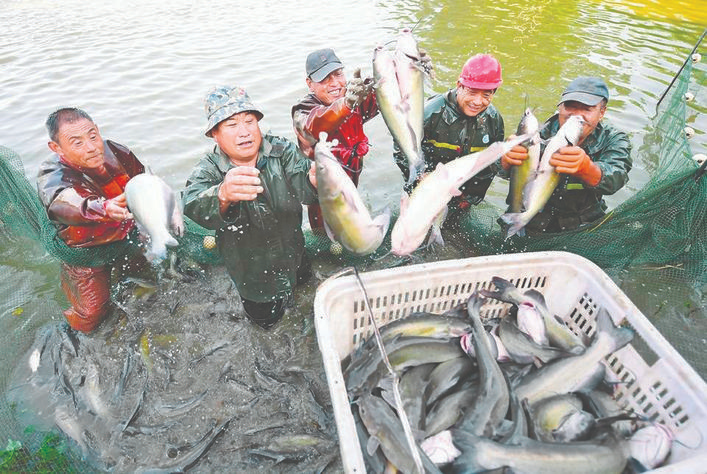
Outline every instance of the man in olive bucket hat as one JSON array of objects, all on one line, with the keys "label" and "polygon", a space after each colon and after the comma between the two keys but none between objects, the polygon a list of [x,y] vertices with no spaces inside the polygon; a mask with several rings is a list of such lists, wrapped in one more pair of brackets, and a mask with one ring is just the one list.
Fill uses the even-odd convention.
[{"label": "man in olive bucket hat", "polygon": [[312,161],[302,154],[295,144],[283,138],[262,134],[258,123],[264,113],[252,102],[244,87],[221,86],[212,90],[206,97],[205,108],[208,124],[204,133],[217,143],[197,164],[187,181],[184,193],[184,213],[202,226],[216,231],[216,242],[227,269],[237,288],[249,319],[267,330],[281,319],[294,286],[312,273],[306,257],[302,229],[302,204],[317,203],[315,169]]},{"label": "man in olive bucket hat", "polygon": [[[574,229],[603,217],[607,208],[602,196],[614,194],[626,184],[632,164],[630,140],[625,133],[602,121],[606,112],[609,95],[608,87],[602,79],[597,77],[578,77],[572,81],[563,92],[555,115],[549,118],[541,128],[541,139],[546,140],[555,135],[560,127],[572,116],[579,116],[585,121],[577,146],[565,146],[553,154],[549,162],[561,176],[560,182],[545,206],[525,227],[528,235],[550,232],[554,233]],[[523,145],[517,145],[501,158],[501,164],[505,171],[524,162],[528,157],[528,151]]]}]

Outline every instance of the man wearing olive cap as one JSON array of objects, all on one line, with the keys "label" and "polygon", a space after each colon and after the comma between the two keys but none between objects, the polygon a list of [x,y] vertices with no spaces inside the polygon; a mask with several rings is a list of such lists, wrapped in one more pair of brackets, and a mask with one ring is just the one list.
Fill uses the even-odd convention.
[{"label": "man wearing olive cap", "polygon": [[196,166],[187,181],[184,193],[184,213],[203,227],[216,231],[216,242],[227,269],[237,288],[249,319],[266,329],[280,321],[293,287],[301,280],[309,276],[310,269],[304,249],[304,240],[301,228],[302,204],[311,204],[317,201],[315,172],[313,163],[289,140],[269,135],[262,135],[258,122],[263,116],[261,110],[253,104],[244,88],[223,86],[213,89],[207,96],[205,106],[208,123],[204,134],[216,141],[216,145]]},{"label": "man wearing olive cap", "polygon": [[[356,186],[363,166],[362,159],[369,151],[369,142],[362,125],[379,113],[371,79],[361,79],[359,70],[354,71],[353,76],[348,83],[343,69],[343,65],[332,49],[326,48],[309,53],[306,60],[306,81],[310,93],[292,108],[291,112],[295,131],[300,149],[310,158],[314,158],[314,146],[321,132],[327,132],[328,141],[338,141],[331,149]],[[323,226],[321,214],[318,205],[309,206],[309,218],[312,228],[319,228]]]},{"label": "man wearing olive cap", "polygon": [[[549,162],[563,177],[543,210],[534,217],[525,228],[529,235],[545,232],[558,232],[575,229],[582,225],[595,221],[604,215],[607,207],[602,196],[614,194],[628,182],[628,174],[632,166],[631,145],[627,135],[602,121],[605,113],[609,97],[609,91],[604,81],[596,77],[578,77],[569,84],[563,93],[556,113],[543,126],[540,135],[545,140],[555,135],[560,127],[573,115],[580,116],[585,122],[577,146],[565,146],[554,153]],[[528,150],[519,144],[502,157],[501,164],[506,171],[528,159]]]}]

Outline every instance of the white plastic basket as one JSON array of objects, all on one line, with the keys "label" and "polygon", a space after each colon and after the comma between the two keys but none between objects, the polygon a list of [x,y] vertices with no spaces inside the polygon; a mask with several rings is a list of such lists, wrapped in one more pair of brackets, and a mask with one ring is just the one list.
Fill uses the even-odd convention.
[{"label": "white plastic basket", "polygon": [[[616,324],[627,324],[637,332],[633,343],[608,356],[604,363],[625,383],[619,385],[618,398],[634,411],[670,427],[678,440],[666,465],[652,472],[669,473],[707,472],[707,385],[615,284],[600,268],[585,258],[567,252],[539,252],[533,253],[481,257],[428,263],[361,274],[377,324],[381,326],[417,311],[441,313],[464,301],[478,289],[495,289],[491,280],[495,275],[509,280],[522,290],[536,289],[544,294],[550,310],[564,320],[574,332],[593,335],[598,305],[605,307]],[[336,421],[343,464],[347,472],[366,472],[341,369],[341,360],[373,334],[359,286],[354,275],[326,280],[317,290],[314,305],[316,333],[325,368]],[[489,300],[482,308],[482,317],[498,316],[509,311],[509,304]]]}]

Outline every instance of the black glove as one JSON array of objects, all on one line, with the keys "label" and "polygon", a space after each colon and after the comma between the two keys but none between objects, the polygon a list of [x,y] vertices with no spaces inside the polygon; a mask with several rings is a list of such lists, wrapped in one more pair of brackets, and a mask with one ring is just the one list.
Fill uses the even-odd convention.
[{"label": "black glove", "polygon": [[420,67],[434,80],[434,69],[431,58],[427,52],[427,51],[419,47],[418,50],[420,55],[419,62]]},{"label": "black glove", "polygon": [[368,96],[371,86],[365,83],[365,82],[361,77],[360,67],[354,71],[352,79],[348,81],[345,97],[346,105],[352,110],[359,105]]}]

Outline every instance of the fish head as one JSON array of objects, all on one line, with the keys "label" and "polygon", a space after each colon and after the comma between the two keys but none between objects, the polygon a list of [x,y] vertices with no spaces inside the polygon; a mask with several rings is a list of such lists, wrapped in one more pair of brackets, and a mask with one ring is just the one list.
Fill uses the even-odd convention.
[{"label": "fish head", "polygon": [[530,133],[534,133],[538,130],[539,126],[539,122],[537,118],[530,107],[527,107],[519,123],[516,133],[516,135],[521,135]]},{"label": "fish head", "polygon": [[400,32],[397,40],[396,47],[396,51],[397,51],[412,59],[416,60],[420,60],[420,53],[418,48],[417,43],[412,34],[412,30],[409,28],[403,28]]},{"label": "fish head", "polygon": [[315,169],[318,194],[320,202],[324,199],[331,199],[341,194],[343,189],[353,187],[353,184],[340,163],[330,149],[331,143],[320,140],[315,147],[314,153]]},{"label": "fish head", "polygon": [[382,45],[378,45],[374,50],[372,65],[374,78],[378,87],[387,77],[394,81],[395,75],[395,66],[393,52],[387,49]]},{"label": "fish head", "polygon": [[559,108],[559,124],[566,138],[572,145],[576,145],[580,143],[595,130],[599,122],[603,116],[603,112],[599,117],[597,110],[586,110],[598,108],[599,105],[590,108],[581,104],[582,108],[569,110],[564,109],[566,103],[562,103]]},{"label": "fish head", "polygon": [[589,413],[581,409],[579,410],[573,410],[564,417],[561,422],[559,427],[553,430],[553,438],[559,442],[568,442],[578,440],[585,436],[595,425],[595,418]]},{"label": "fish head", "polygon": [[396,222],[391,233],[391,252],[395,255],[400,256],[404,256],[408,255],[418,248],[418,246],[412,246],[413,242],[408,236],[407,230],[405,227],[404,223],[401,223],[401,217]]}]

